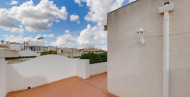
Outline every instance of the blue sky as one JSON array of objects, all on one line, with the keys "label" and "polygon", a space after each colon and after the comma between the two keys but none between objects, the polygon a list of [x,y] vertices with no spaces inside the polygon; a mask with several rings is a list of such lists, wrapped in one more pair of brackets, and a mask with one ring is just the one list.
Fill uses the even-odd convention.
[{"label": "blue sky", "polygon": [[44,37],[45,45],[49,45],[61,47],[75,47],[82,48],[88,46],[93,46],[98,48],[107,49],[107,32],[103,31],[103,27],[106,23],[106,13],[116,9],[125,5],[133,1],[123,0],[31,0],[0,0],[0,40],[2,40],[14,42],[18,42],[22,43],[24,41],[37,41],[37,37]]}]

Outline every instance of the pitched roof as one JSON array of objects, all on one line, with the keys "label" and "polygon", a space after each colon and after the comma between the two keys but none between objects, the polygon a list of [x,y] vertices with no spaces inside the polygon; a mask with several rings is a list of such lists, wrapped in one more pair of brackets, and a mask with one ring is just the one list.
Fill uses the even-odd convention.
[{"label": "pitched roof", "polygon": [[94,48],[90,48],[82,50],[82,52],[105,52],[105,51],[100,49]]},{"label": "pitched roof", "polygon": [[0,45],[0,48],[9,48],[9,45]]}]

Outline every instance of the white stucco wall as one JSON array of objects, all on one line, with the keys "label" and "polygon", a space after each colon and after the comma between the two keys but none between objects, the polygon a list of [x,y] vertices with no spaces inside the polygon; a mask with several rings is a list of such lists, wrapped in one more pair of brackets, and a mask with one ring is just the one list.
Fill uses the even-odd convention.
[{"label": "white stucco wall", "polygon": [[28,49],[25,50],[17,52],[19,53],[19,56],[40,56],[40,53],[37,53]]},{"label": "white stucco wall", "polygon": [[8,49],[0,49],[0,57],[18,57],[18,52],[16,51],[11,51]]},{"label": "white stucco wall", "polygon": [[28,45],[30,45],[33,46],[31,45],[36,46],[45,46],[45,41],[43,40],[39,40],[37,41],[30,41],[29,40]]},{"label": "white stucco wall", "polygon": [[7,91],[7,83],[6,70],[6,66],[5,59],[4,58],[0,58],[0,97],[6,97]]},{"label": "white stucco wall", "polygon": [[86,79],[90,77],[89,72],[90,72],[89,69],[89,60],[83,60],[77,59],[76,62],[77,63],[76,68],[76,72],[77,76],[82,77],[80,78]]},{"label": "white stucco wall", "polygon": [[7,44],[10,46],[10,50],[22,51],[21,50],[23,49],[23,45],[21,44]]},{"label": "white stucco wall", "polygon": [[13,64],[9,64],[7,65],[8,89],[9,92],[14,91],[23,90],[28,88],[29,87],[33,88],[34,87],[39,86],[52,82],[60,80],[66,78],[74,76],[78,76],[84,79],[86,79],[90,77],[91,75],[100,74],[106,72],[106,62],[104,63],[93,64],[89,64],[89,60],[74,59],[65,57],[60,55],[44,55],[46,56],[41,56],[21,63]]},{"label": "white stucco wall", "polygon": [[[120,97],[162,97],[163,93],[163,30],[163,14],[159,14],[158,9],[159,7],[163,6],[165,0],[138,0],[138,1],[112,12],[108,14],[108,91]],[[190,24],[190,11],[189,0],[169,0],[175,4],[174,11],[170,12],[170,70],[169,97],[190,97],[190,72],[190,59],[189,61],[190,53],[189,46],[190,32],[189,26]],[[142,46],[139,42],[138,36],[136,32],[138,31],[141,26],[145,31],[144,36],[146,41],[145,45]]]},{"label": "white stucco wall", "polygon": [[91,76],[104,73],[107,72],[107,62],[103,62],[103,63],[89,64],[89,75]]},{"label": "white stucco wall", "polygon": [[11,64],[11,68],[10,69],[11,72],[10,77],[11,75],[10,81],[11,79],[10,88],[11,90],[8,91],[14,91],[26,89],[29,87],[34,87],[38,86],[52,82],[66,78],[77,75],[76,74],[76,61],[63,56],[55,55],[48,55],[46,56],[41,56],[37,58],[32,59],[28,61],[16,64]]}]

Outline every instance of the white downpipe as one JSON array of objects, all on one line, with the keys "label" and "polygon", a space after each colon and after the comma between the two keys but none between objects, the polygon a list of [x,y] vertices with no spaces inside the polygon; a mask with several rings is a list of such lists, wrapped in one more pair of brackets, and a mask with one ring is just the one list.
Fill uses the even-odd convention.
[{"label": "white downpipe", "polygon": [[169,97],[169,12],[167,11],[168,12],[164,12],[164,47],[163,56],[164,54],[163,59],[163,67],[164,71],[163,69],[164,74],[163,77],[164,75],[163,86],[163,97]]},{"label": "white downpipe", "polygon": [[169,31],[170,33],[169,26],[169,12],[173,10],[174,8],[174,4],[172,3],[173,4],[168,4],[163,6],[159,8],[159,12],[162,13],[164,13],[164,18],[163,16],[164,20],[163,18],[164,23],[164,27],[162,28],[164,28],[163,32],[164,30],[163,34],[164,36],[163,55],[163,97],[169,97]]}]

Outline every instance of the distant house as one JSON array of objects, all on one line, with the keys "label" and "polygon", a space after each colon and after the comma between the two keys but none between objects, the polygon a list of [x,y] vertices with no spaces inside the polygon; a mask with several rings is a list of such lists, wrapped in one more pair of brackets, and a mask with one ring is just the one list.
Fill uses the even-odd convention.
[{"label": "distant house", "polygon": [[10,48],[9,45],[0,45],[0,49],[9,49]]},{"label": "distant house", "polygon": [[59,48],[59,51],[61,55],[72,58],[74,57],[78,57],[81,56],[80,52],[78,48]]},{"label": "distant house", "polygon": [[5,47],[8,48],[13,51],[22,51],[28,49],[32,51],[34,51],[38,53],[45,52],[43,51],[48,51],[48,47],[44,45],[44,43],[40,41],[38,42],[32,42],[28,41],[30,42],[19,43],[13,42],[9,42],[6,44],[2,44],[1,47]]},{"label": "distant house", "polygon": [[81,50],[81,53],[105,53],[107,51],[95,48],[91,48],[93,47]]},{"label": "distant house", "polygon": [[9,47],[9,45],[0,45],[0,57],[17,57],[18,56],[18,52],[16,51],[11,51]]},{"label": "distant house", "polygon": [[36,52],[29,49],[27,49],[25,50],[17,52],[19,53],[19,56],[40,56],[40,53],[36,53]]},{"label": "distant house", "polygon": [[48,46],[48,51],[56,51],[56,47],[50,46]]},{"label": "distant house", "polygon": [[72,58],[73,57],[77,57],[81,56],[80,52],[78,48],[65,48],[67,47],[63,48],[59,47],[58,49],[58,47],[48,46],[48,51],[56,51],[57,53],[57,54],[61,55]]},{"label": "distant house", "polygon": [[35,45],[31,45],[29,46],[25,46],[31,50],[36,52],[39,53],[46,51],[48,51],[48,47],[46,46],[39,46]]},{"label": "distant house", "polygon": [[48,46],[45,46],[44,42],[39,41],[37,42],[28,42],[24,43],[24,47],[25,49],[29,48],[29,49],[38,53],[45,52],[43,51],[48,51]]},{"label": "distant house", "polygon": [[10,50],[19,51],[24,50],[24,48],[23,44],[14,42],[9,42],[8,44],[4,44],[10,47],[9,48]]}]

